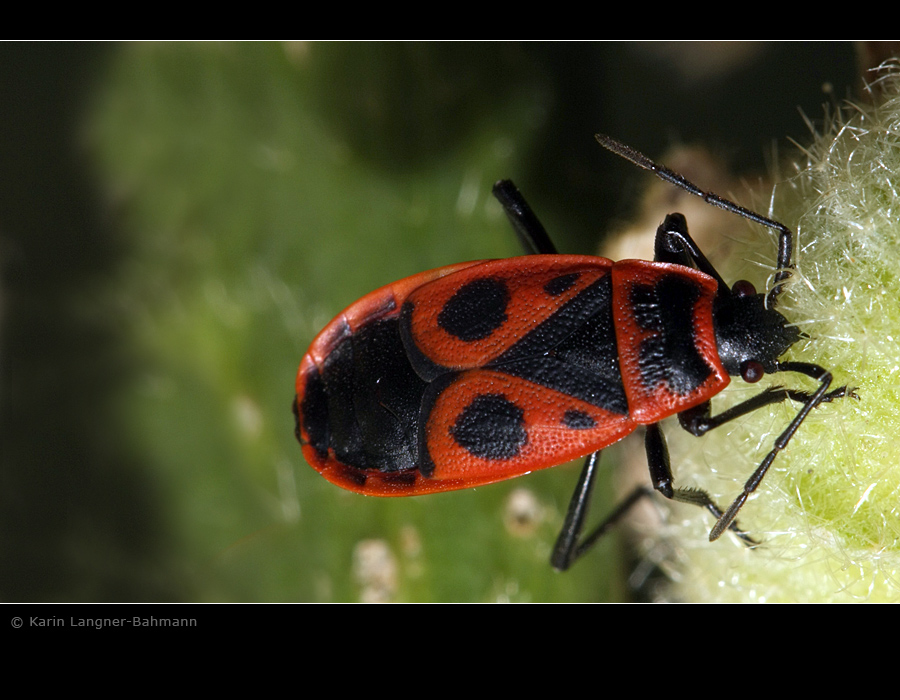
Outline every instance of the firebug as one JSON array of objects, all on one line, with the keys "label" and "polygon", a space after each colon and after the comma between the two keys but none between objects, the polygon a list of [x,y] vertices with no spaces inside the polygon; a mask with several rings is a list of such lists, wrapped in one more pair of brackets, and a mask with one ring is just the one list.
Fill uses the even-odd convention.
[{"label": "firebug", "polygon": [[[299,366],[294,404],[296,434],[308,462],[328,480],[350,491],[376,496],[411,496],[489,484],[587,456],[550,562],[558,569],[566,569],[636,502],[653,491],[639,486],[610,516],[586,536],[582,534],[601,450],[643,426],[652,488],[671,499],[704,507],[716,518],[710,541],[729,529],[748,544],[755,543],[735,522],[739,510],[813,409],[849,393],[846,387],[830,390],[833,374],[816,364],[778,360],[802,335],[776,308],[792,270],[793,234],[786,226],[697,187],[678,174],[609,137],[598,135],[599,144],[672,184],[779,234],[777,268],[770,291],[759,294],[746,280],[728,286],[694,241],[682,214],[669,214],[656,232],[654,261],[628,260],[616,262],[595,256],[560,255],[531,208],[511,181],[499,181],[493,188],[527,253],[521,257],[460,263],[418,274],[374,291],[344,310],[317,336]],[[704,490],[675,487],[660,420],[676,414],[683,429],[697,436],[765,406],[789,400],[801,407],[728,509],[722,510]],[[819,383],[813,392],[773,387],[721,413],[712,414],[711,401],[736,375],[751,384],[772,373],[799,373]]]}]

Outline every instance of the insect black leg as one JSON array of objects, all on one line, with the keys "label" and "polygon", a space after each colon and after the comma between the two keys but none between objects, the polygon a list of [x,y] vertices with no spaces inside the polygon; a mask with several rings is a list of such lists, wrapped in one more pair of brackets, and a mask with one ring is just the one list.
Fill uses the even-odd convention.
[{"label": "insect black leg", "polygon": [[515,185],[509,180],[500,180],[493,186],[493,193],[503,207],[524,249],[526,254],[556,254],[557,250],[543,226]]},{"label": "insect black leg", "polygon": [[[706,491],[699,489],[674,487],[668,451],[663,434],[658,424],[646,425],[645,440],[645,446],[653,488],[669,499],[698,506],[707,509],[720,523],[724,512],[719,508]],[[725,526],[730,529],[748,545],[752,546],[758,543],[741,530],[733,519]]]},{"label": "insect black leg", "polygon": [[[653,489],[672,500],[705,508],[716,518],[717,522],[710,536],[711,540],[717,539],[728,528],[748,546],[759,544],[738,527],[735,517],[748,496],[755,490],[778,453],[782,450],[810,411],[816,406],[854,393],[843,386],[827,393],[826,377],[822,376],[820,389],[812,393],[774,387],[716,416],[711,416],[709,401],[679,415],[682,425],[687,431],[698,436],[759,408],[789,399],[804,404],[803,409],[776,442],[773,449],[747,482],[744,491],[727,511],[723,511],[703,489],[674,488],[669,455],[664,436],[659,426],[655,424],[646,427],[645,446]],[[557,570],[566,570],[587,551],[641,499],[652,493],[647,487],[638,487],[598,526],[585,537],[580,537],[588,511],[600,455],[597,451],[586,459],[577,486],[570,502],[564,524],[551,556],[551,563]],[[799,371],[814,377],[817,366],[800,363],[783,363],[783,371]]]},{"label": "insect black leg", "polygon": [[578,482],[569,505],[563,527],[557,540],[551,558],[551,565],[558,570],[563,571],[567,569],[588,550],[614,525],[627,513],[636,502],[651,492],[644,487],[638,487],[598,526],[588,535],[581,540],[580,537],[589,508],[600,455],[599,451],[588,456],[585,462]]},{"label": "insect black leg", "polygon": [[595,480],[600,452],[594,452],[587,457],[569,505],[563,526],[555,544],[551,559],[551,565],[558,570],[565,570],[569,568],[576,557],[577,542],[582,530],[589,506]]},{"label": "insect black leg", "polygon": [[727,284],[697,245],[688,232],[686,220],[682,214],[675,213],[667,215],[662,225],[658,227],[655,239],[655,251],[654,260],[658,262],[665,262],[694,267],[716,280],[719,286],[720,293],[727,293],[729,289]]},{"label": "insect black leg", "polygon": [[[710,402],[708,401],[678,414],[680,424],[688,432],[695,436],[699,437],[713,429],[765,406],[782,402],[789,399],[796,402],[806,404],[812,399],[813,394],[779,387],[771,387],[761,393],[718,414],[712,416]],[[844,386],[824,394],[817,403],[826,403],[848,395],[856,396]]]},{"label": "insect black leg", "polygon": [[777,455],[786,446],[805,418],[816,406],[847,396],[856,397],[855,393],[844,386],[828,392],[832,377],[830,372],[818,366],[807,363],[789,362],[778,364],[776,371],[796,372],[804,374],[819,381],[820,385],[816,391],[811,393],[775,387],[769,389],[716,415],[711,415],[711,407],[708,401],[693,408],[679,413],[679,421],[685,430],[696,436],[700,436],[711,430],[765,406],[790,400],[803,404],[801,409],[788,427],[775,442],[773,448],[745,484],[743,491],[724,514],[720,514],[716,524],[710,534],[710,541],[719,538],[726,528],[734,529],[734,518],[747,499],[756,489]]},{"label": "insect black leg", "polygon": [[[562,572],[567,569],[628,513],[639,500],[652,494],[651,490],[643,485],[635,488],[602,523],[582,539],[581,535],[588,512],[601,452],[595,452],[587,457],[574,492],[569,504],[564,524],[555,544],[551,557],[551,565]],[[645,445],[653,488],[669,499],[706,508],[719,522],[723,516],[723,512],[706,492],[700,489],[674,488],[668,452],[664,437],[659,426],[654,424],[646,427]],[[738,527],[733,519],[727,526],[749,546],[759,544]]]},{"label": "insect black leg", "polygon": [[[742,492],[732,503],[726,512],[720,517],[710,533],[710,541],[717,539],[726,529],[731,527],[737,514],[748,498],[757,488],[780,451],[785,448],[802,423],[813,409],[822,403],[847,394],[846,388],[843,387],[833,392],[827,392],[832,380],[831,373],[818,365],[798,362],[778,363],[776,371],[797,372],[808,376],[820,382],[819,388],[811,394],[801,409],[788,426],[776,440],[771,450],[745,484]],[[856,396],[851,390],[850,395]]]}]

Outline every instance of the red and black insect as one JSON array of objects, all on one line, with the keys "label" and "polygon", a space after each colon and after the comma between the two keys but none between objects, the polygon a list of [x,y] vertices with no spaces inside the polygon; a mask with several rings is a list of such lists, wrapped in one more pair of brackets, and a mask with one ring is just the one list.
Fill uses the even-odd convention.
[{"label": "red and black insect", "polygon": [[[792,270],[792,232],[785,226],[696,187],[681,176],[607,136],[596,137],[604,147],[708,202],[780,233],[775,285],[767,294],[757,293],[749,282],[740,281],[730,288],[691,238],[683,215],[671,213],[657,231],[654,262],[558,254],[539,221],[511,181],[500,181],[493,187],[527,253],[524,257],[457,264],[418,274],[373,292],[346,309],[320,333],[301,362],[296,382],[296,433],[308,462],[331,482],[358,493],[380,496],[409,496],[485,485],[588,455],[551,558],[555,568],[566,569],[638,500],[653,491],[640,486],[596,530],[581,538],[600,451],[642,426],[653,488],[668,498],[704,507],[718,519],[709,537],[715,541],[728,527],[749,544],[754,542],[736,525],[735,516],[812,409],[847,393],[845,386],[829,392],[832,373],[813,363],[777,361],[802,335],[775,307]],[[696,437],[758,408],[790,399],[802,406],[730,507],[723,512],[704,490],[675,488],[660,420],[677,413],[681,426]],[[801,373],[820,383],[812,393],[775,387],[714,416],[709,402],[736,374],[749,383],[775,372]]]}]

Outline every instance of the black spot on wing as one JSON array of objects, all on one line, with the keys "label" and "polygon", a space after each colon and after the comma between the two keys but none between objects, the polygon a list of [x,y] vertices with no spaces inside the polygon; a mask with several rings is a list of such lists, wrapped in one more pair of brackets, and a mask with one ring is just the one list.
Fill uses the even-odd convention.
[{"label": "black spot on wing", "polygon": [[452,336],[467,342],[472,342],[485,339],[504,324],[508,318],[506,312],[510,297],[506,283],[499,279],[487,277],[474,280],[462,286],[447,302],[437,317],[438,324],[443,330]]},{"label": "black spot on wing", "polygon": [[576,430],[585,430],[594,428],[597,422],[588,414],[582,411],[570,409],[565,412],[563,418],[563,424],[568,428]]},{"label": "black spot on wing", "polygon": [[515,458],[527,441],[527,433],[524,422],[524,411],[502,394],[485,394],[474,398],[461,412],[450,432],[456,443],[475,456],[486,460],[505,460]]}]

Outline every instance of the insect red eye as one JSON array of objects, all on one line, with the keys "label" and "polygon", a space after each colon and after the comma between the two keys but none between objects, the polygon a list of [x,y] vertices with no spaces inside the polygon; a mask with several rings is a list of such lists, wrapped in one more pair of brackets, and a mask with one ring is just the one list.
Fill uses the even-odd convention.
[{"label": "insect red eye", "polygon": [[746,280],[737,280],[732,287],[732,293],[736,296],[740,297],[756,295],[756,290],[753,284]]},{"label": "insect red eye", "polygon": [[752,360],[748,360],[741,365],[741,376],[744,381],[748,383],[755,383],[761,380],[765,373],[763,366],[759,362]]}]

